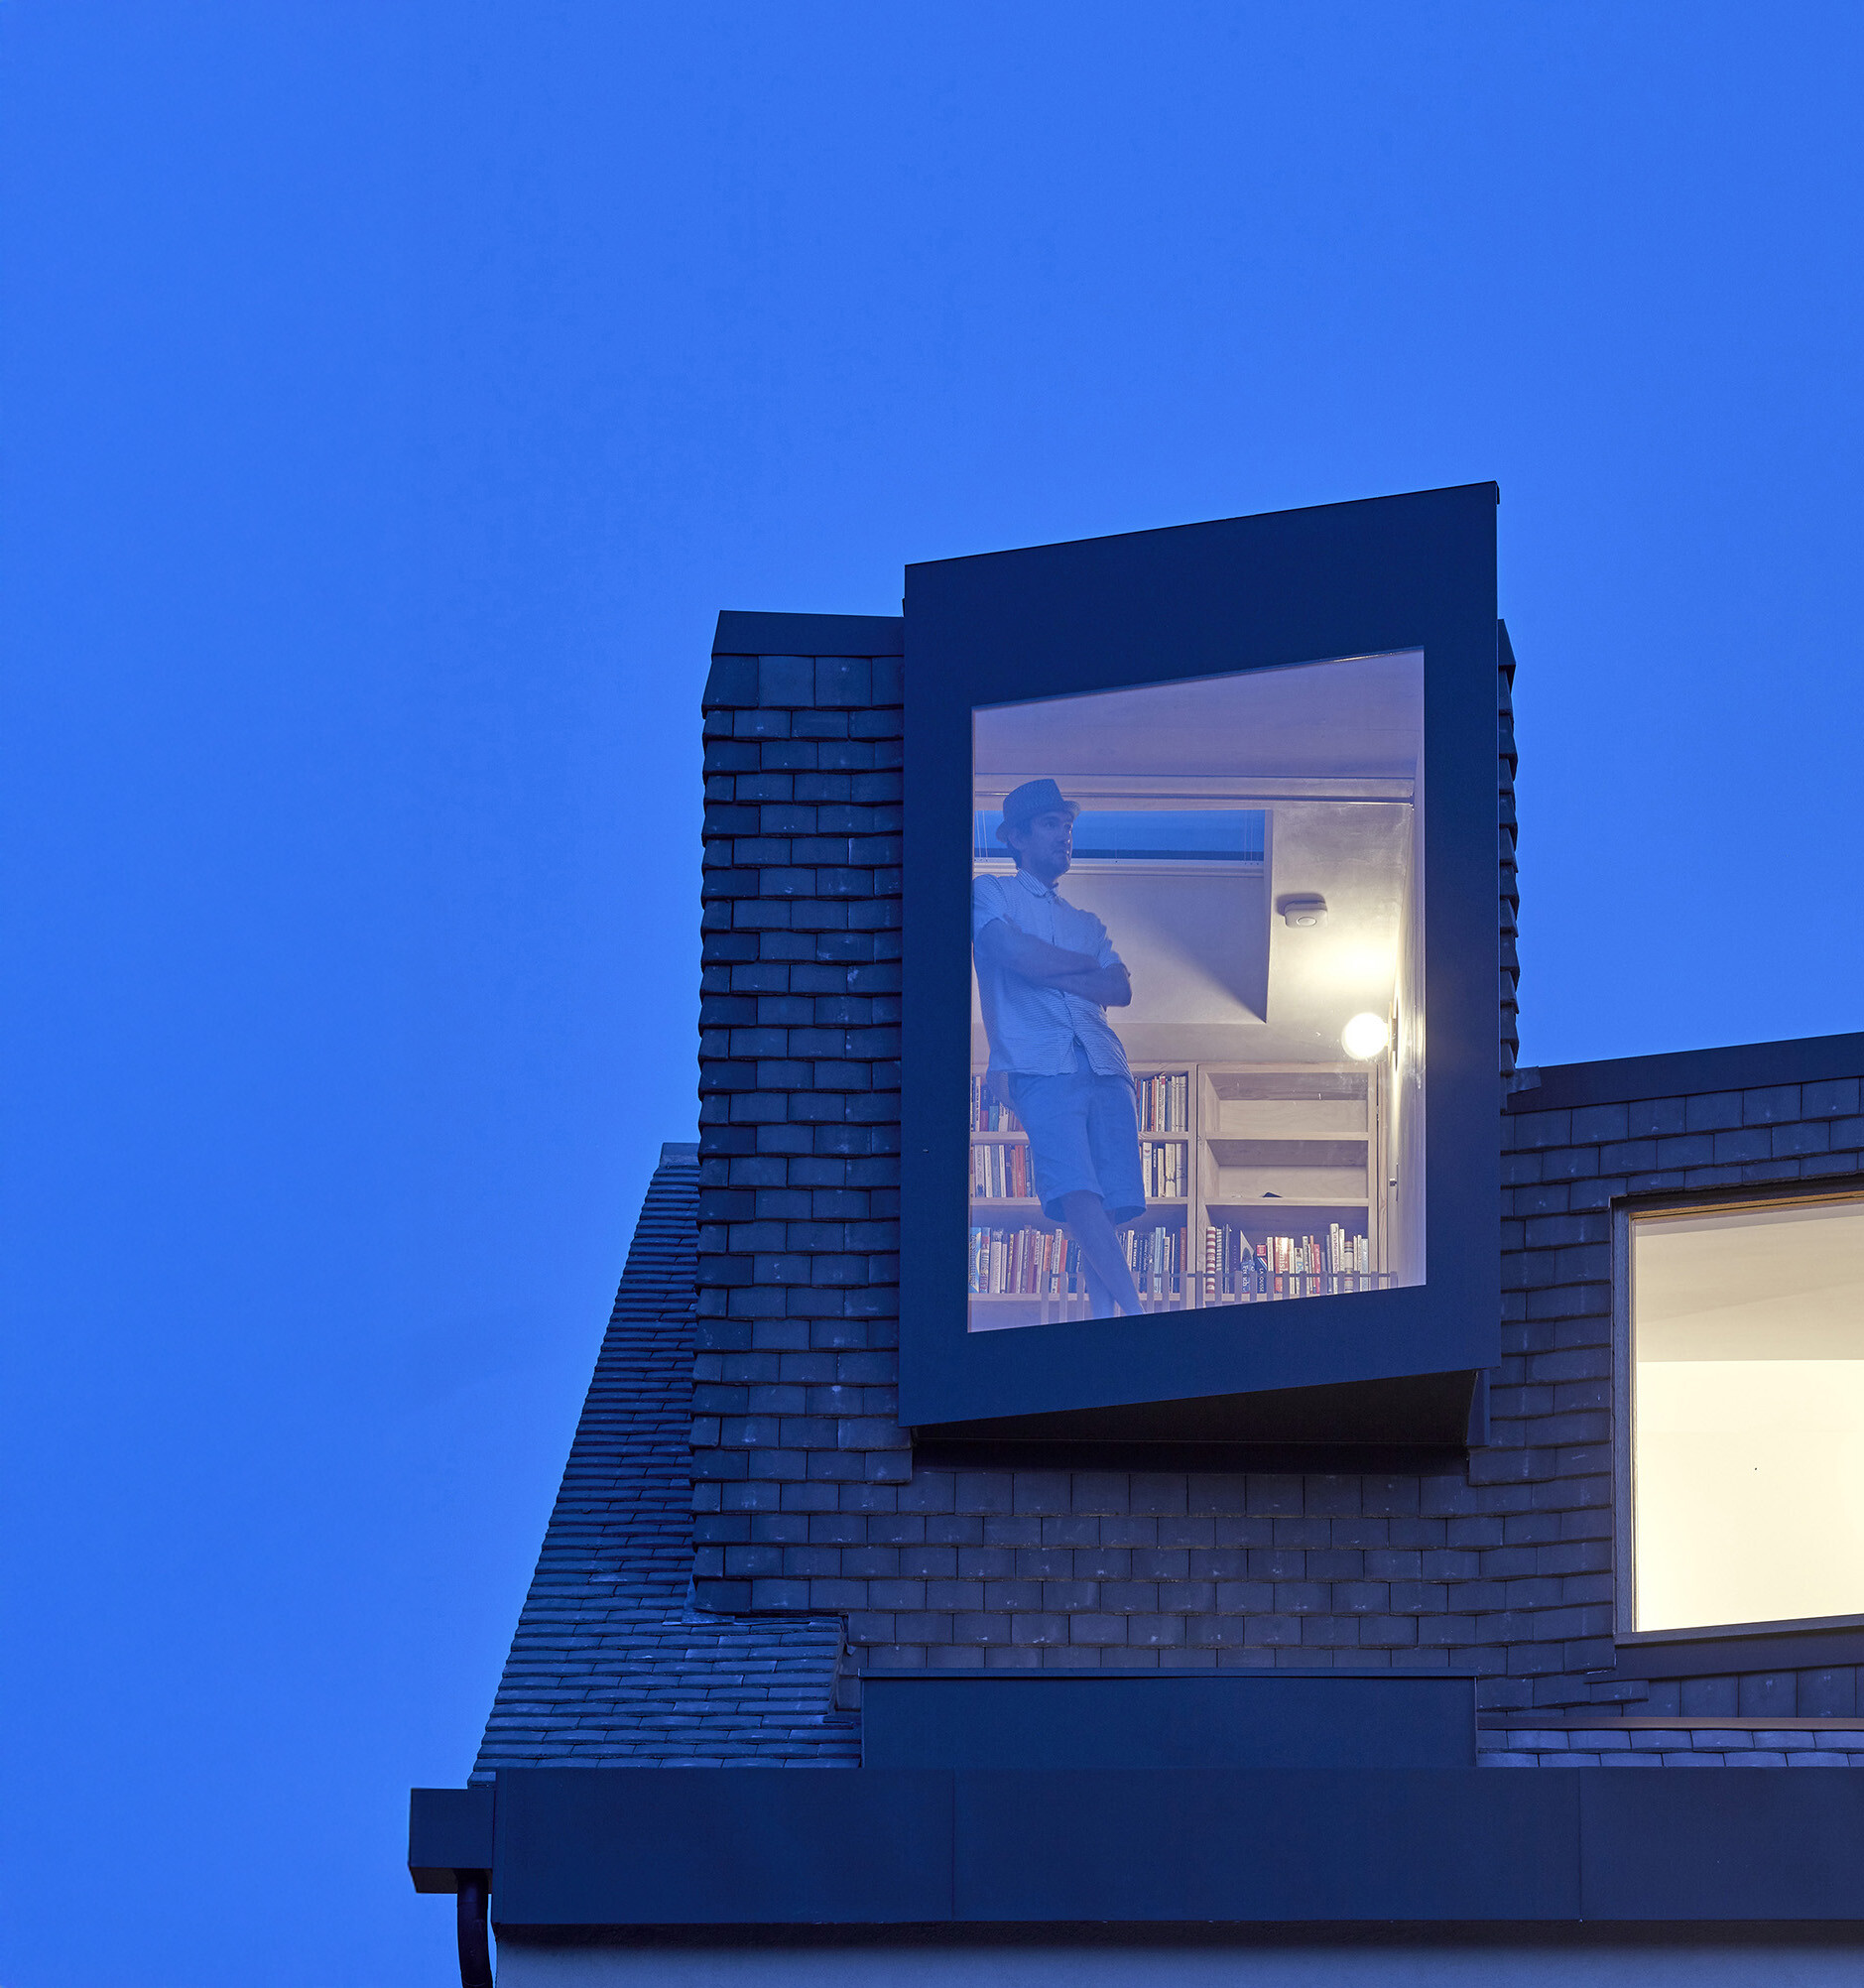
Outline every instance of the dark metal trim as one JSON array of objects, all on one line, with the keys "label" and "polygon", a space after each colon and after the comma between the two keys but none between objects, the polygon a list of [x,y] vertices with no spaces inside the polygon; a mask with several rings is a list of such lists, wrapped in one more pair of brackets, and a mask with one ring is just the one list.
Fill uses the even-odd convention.
[{"label": "dark metal trim", "polygon": [[1519,1070],[1515,1086],[1504,1101],[1504,1111],[1514,1114],[1853,1077],[1864,1071],[1864,1034],[1851,1033]]},{"label": "dark metal trim", "polygon": [[1614,1676],[1623,1678],[1663,1679],[1864,1665],[1864,1627],[1785,1625],[1763,1626],[1714,1638],[1666,1641],[1619,1641]]},{"label": "dark metal trim", "polygon": [[885,1926],[1096,1923],[1109,1929],[1179,1922],[1777,1921],[1861,1924],[1856,1869],[1864,1847],[1864,1773],[1625,1774],[1602,1768],[1520,1774],[1471,1767],[1415,1771],[884,1770],[824,1773],[516,1770],[499,1775],[498,1930],[519,1940],[625,1926]]},{"label": "dark metal trim", "polygon": [[1779,1731],[1864,1731],[1864,1717],[1765,1717],[1749,1714],[1728,1717],[1638,1715],[1619,1717],[1518,1713],[1478,1715],[1478,1731],[1557,1730],[1562,1731],[1673,1730],[1723,1730],[1732,1732]]},{"label": "dark metal trim", "polygon": [[[1618,1652],[1617,1676],[1650,1678],[1702,1676],[1746,1669],[1792,1668],[1792,1661],[1777,1654],[1787,1643],[1845,1631],[1859,1655],[1843,1656],[1834,1645],[1829,1655],[1801,1659],[1802,1664],[1864,1662],[1864,1615],[1640,1632],[1635,1623],[1636,1489],[1632,1434],[1635,1413],[1630,1226],[1633,1217],[1668,1212],[1712,1213],[1719,1209],[1805,1205],[1856,1198],[1864,1188],[1864,1173],[1795,1181],[1617,1196],[1612,1201],[1614,1598],[1614,1634]],[[1836,1039],[1864,1044],[1863,1038]]]},{"label": "dark metal trim", "polygon": [[[922,1431],[968,1438],[1284,1440],[1291,1434],[1457,1447],[1467,1439],[1470,1376],[1499,1362],[1499,1252],[1469,1244],[1500,1218],[1496,1138],[1497,864],[1495,486],[1483,484],[909,566],[904,919],[914,989],[903,1027],[901,1414]],[[1428,781],[1423,821],[1429,1026],[1427,1285],[1261,1308],[1245,1335],[1206,1311],[1152,1315],[1141,1332],[1122,1320],[1066,1321],[1027,1331],[967,1333],[963,1294],[962,1121],[950,1111],[968,1076],[969,860],[950,830],[970,812],[972,711],[979,706],[1413,649],[1424,653]],[[1349,1398],[1375,1402],[1377,1423],[1272,1431],[1255,1426],[1265,1395],[1324,1425]],[[1420,1404],[1419,1377],[1458,1375],[1457,1396]]]},{"label": "dark metal trim", "polygon": [[722,610],[719,614],[712,649],[712,655],[785,655],[858,657],[902,654],[904,621],[898,616],[870,616]]},{"label": "dark metal trim", "polygon": [[494,1988],[488,1918],[490,1872],[484,1871],[458,1871],[456,1897],[457,1949],[461,1988]]}]

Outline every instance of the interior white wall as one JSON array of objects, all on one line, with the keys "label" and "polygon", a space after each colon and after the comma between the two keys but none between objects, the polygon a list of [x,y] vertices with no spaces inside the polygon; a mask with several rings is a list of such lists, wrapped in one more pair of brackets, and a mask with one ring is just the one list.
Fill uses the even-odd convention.
[{"label": "interior white wall", "polygon": [[1634,1536],[1638,1628],[1650,1630],[1864,1613],[1864,1199],[1833,1203],[1642,1218],[1632,1224]]},{"label": "interior white wall", "polygon": [[1723,1361],[1644,1363],[1637,1369],[1637,1626],[1647,1630],[1864,1614],[1864,1361]]}]

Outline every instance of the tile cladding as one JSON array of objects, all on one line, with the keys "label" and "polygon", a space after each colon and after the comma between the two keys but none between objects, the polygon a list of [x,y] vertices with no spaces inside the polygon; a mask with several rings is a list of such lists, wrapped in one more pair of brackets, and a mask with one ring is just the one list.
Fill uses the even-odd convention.
[{"label": "tile cladding", "polygon": [[1518,927],[1519,909],[1518,830],[1515,784],[1518,761],[1512,694],[1517,666],[1505,623],[1498,623],[1498,853],[1500,910],[1499,998],[1500,1020],[1500,1069],[1505,1078],[1515,1070],[1519,1047],[1519,979]]},{"label": "tile cladding", "polygon": [[[845,1622],[844,1702],[873,1669],[1329,1664],[1475,1670],[1486,1711],[1777,1718],[1854,1714],[1858,1675],[1849,1667],[1647,1681],[1613,1677],[1610,1202],[1615,1193],[1807,1179],[1864,1170],[1856,1080],[1689,1094],[1685,1058],[1670,1059],[1680,1095],[1540,1112],[1517,1090],[1503,1119],[1504,1364],[1493,1377],[1489,1443],[1450,1473],[951,1468],[918,1462],[895,1413],[899,1115],[901,658],[719,654],[707,684],[695,1317],[689,1307],[694,1175],[682,1159],[657,1173],[479,1766],[605,1761],[854,1764],[856,1737],[827,1710]],[[1513,1070],[1515,1040],[1512,658],[1503,639],[1500,689],[1501,1071]],[[1498,1765],[1591,1758],[1619,1738],[1564,1733],[1490,1735],[1486,1759]],[[1641,1761],[1756,1759],[1754,1742],[1626,1743]]]},{"label": "tile cladding", "polygon": [[668,1146],[649,1187],[588,1395],[472,1778],[483,1781],[501,1767],[602,1765],[852,1765],[859,1754],[856,1736],[846,1725],[827,1722],[841,1645],[840,1624],[830,1615],[738,1620],[690,1605],[689,1435],[696,1149]]}]

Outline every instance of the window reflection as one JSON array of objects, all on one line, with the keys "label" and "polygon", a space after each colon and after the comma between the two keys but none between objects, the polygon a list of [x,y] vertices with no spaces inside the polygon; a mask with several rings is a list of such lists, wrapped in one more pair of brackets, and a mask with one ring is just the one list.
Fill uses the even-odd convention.
[{"label": "window reflection", "polygon": [[1405,652],[979,710],[974,713],[970,1323],[973,1329],[1276,1303],[1423,1282],[1423,908],[1417,818],[1422,800],[1422,655]]}]

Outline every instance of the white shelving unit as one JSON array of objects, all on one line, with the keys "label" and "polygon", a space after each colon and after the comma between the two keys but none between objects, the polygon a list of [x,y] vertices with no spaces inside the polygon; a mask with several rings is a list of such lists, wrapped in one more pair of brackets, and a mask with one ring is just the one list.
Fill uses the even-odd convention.
[{"label": "white shelving unit", "polygon": [[[1368,1238],[1369,1273],[1364,1279],[1312,1282],[1314,1290],[1376,1288],[1389,1282],[1386,1245],[1390,1188],[1383,1164],[1385,1063],[1264,1064],[1201,1062],[1136,1068],[1137,1078],[1180,1073],[1188,1079],[1188,1125],[1182,1130],[1141,1133],[1141,1140],[1184,1147],[1184,1197],[1152,1199],[1134,1227],[1177,1227],[1183,1233],[1180,1291],[1158,1296],[1141,1290],[1148,1309],[1176,1310],[1257,1301],[1225,1300],[1204,1279],[1205,1235],[1215,1227],[1238,1229],[1253,1244],[1271,1236],[1324,1235],[1329,1221]],[[972,1295],[972,1329],[1052,1322],[1090,1315],[1085,1292],[1066,1298],[1018,1293]],[[972,1229],[1056,1231],[1035,1199],[972,1195],[969,1208]],[[1027,1146],[1021,1130],[972,1131],[971,1145]]]}]

